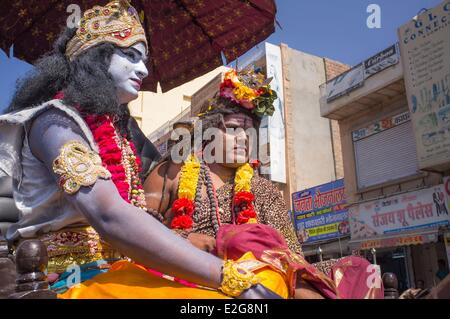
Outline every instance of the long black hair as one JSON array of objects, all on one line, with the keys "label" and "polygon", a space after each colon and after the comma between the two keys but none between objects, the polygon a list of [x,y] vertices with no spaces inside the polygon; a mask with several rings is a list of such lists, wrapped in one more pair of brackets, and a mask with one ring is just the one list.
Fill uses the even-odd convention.
[{"label": "long black hair", "polygon": [[127,125],[130,115],[128,107],[119,104],[113,79],[108,72],[109,65],[116,46],[110,43],[103,43],[88,49],[71,61],[65,56],[66,46],[69,41],[75,34],[76,28],[67,28],[60,35],[54,45],[53,50],[38,60],[35,64],[35,68],[23,78],[16,83],[16,90],[11,103],[8,108],[7,112],[20,110],[38,105],[50,100],[61,90],[64,94],[64,103],[71,106],[79,106],[81,113],[98,114],[111,114],[116,115],[118,128],[124,133],[128,132]]}]

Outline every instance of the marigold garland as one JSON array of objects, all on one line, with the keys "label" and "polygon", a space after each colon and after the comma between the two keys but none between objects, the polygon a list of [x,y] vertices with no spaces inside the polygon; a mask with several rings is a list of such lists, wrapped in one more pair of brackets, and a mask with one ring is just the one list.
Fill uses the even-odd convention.
[{"label": "marigold garland", "polygon": [[247,163],[238,168],[235,175],[235,180],[233,204],[233,209],[239,212],[236,219],[236,224],[256,223],[257,214],[254,208],[253,201],[256,199],[251,191],[251,181],[253,177],[254,170],[251,164]]},{"label": "marigold garland", "polygon": [[171,224],[171,228],[176,229],[188,229],[192,228],[193,222],[192,217],[195,207],[194,199],[196,194],[198,179],[200,172],[200,162],[194,155],[190,155],[185,162],[181,170],[178,191],[178,199],[174,201],[171,209],[174,215]]},{"label": "marigold garland", "polygon": [[[196,194],[198,179],[200,172],[200,162],[194,155],[190,155],[181,169],[181,173],[179,181],[178,198],[172,205],[171,209],[175,216],[172,220],[171,225],[171,229],[191,229],[193,224],[192,217],[195,209],[195,205],[194,201]],[[235,176],[234,186],[233,210],[239,212],[236,219],[236,224],[257,223],[257,215],[253,203],[255,198],[251,190],[251,181],[253,177],[254,169],[251,164],[247,163],[237,169]]]},{"label": "marigold garland", "polygon": [[199,174],[200,170],[200,162],[194,155],[190,155],[185,162],[181,170],[181,174],[179,184],[178,194],[178,198],[186,198],[192,200],[195,198],[198,179]]},{"label": "marigold garland", "polygon": [[235,177],[234,183],[235,183],[234,189],[235,193],[242,192],[240,191],[249,192],[251,191],[251,179],[253,178],[253,174],[254,170],[250,164],[246,163],[238,168],[236,172]]}]

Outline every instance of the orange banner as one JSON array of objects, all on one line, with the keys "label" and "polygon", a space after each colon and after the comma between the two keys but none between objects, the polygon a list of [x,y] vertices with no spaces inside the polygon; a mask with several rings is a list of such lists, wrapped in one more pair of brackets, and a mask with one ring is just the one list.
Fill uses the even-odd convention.
[{"label": "orange banner", "polygon": [[390,247],[410,245],[420,244],[424,244],[426,242],[423,235],[412,235],[410,236],[405,236],[393,238],[387,238],[383,239],[371,240],[366,241],[361,244],[361,249],[364,250],[373,248]]}]

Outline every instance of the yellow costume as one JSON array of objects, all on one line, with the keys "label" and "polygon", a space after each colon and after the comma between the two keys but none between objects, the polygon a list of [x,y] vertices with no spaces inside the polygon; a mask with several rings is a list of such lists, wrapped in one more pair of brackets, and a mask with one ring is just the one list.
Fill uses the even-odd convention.
[{"label": "yellow costume", "polygon": [[[114,263],[108,272],[103,274],[98,275],[91,279],[72,287],[65,293],[58,295],[59,298],[94,299],[116,298],[127,299],[225,299],[230,298],[215,290],[188,287],[181,284],[158,277],[146,271],[145,267],[126,261],[119,261]],[[288,298],[288,289],[282,276],[278,272],[274,271],[267,266],[254,272],[262,285],[284,298]],[[252,253],[247,253],[238,261],[255,259]]]}]

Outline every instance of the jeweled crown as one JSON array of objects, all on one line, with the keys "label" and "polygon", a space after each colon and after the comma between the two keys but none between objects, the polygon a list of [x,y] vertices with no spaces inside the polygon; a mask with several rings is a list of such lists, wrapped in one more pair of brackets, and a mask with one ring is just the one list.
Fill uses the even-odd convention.
[{"label": "jeweled crown", "polygon": [[143,42],[148,50],[148,45],[144,29],[140,21],[137,11],[125,0],[118,0],[110,2],[104,6],[97,6],[85,11],[77,29],[75,36],[68,42],[65,55],[71,60],[89,48],[101,43],[107,42],[112,43],[120,47],[128,47],[138,42]]}]

